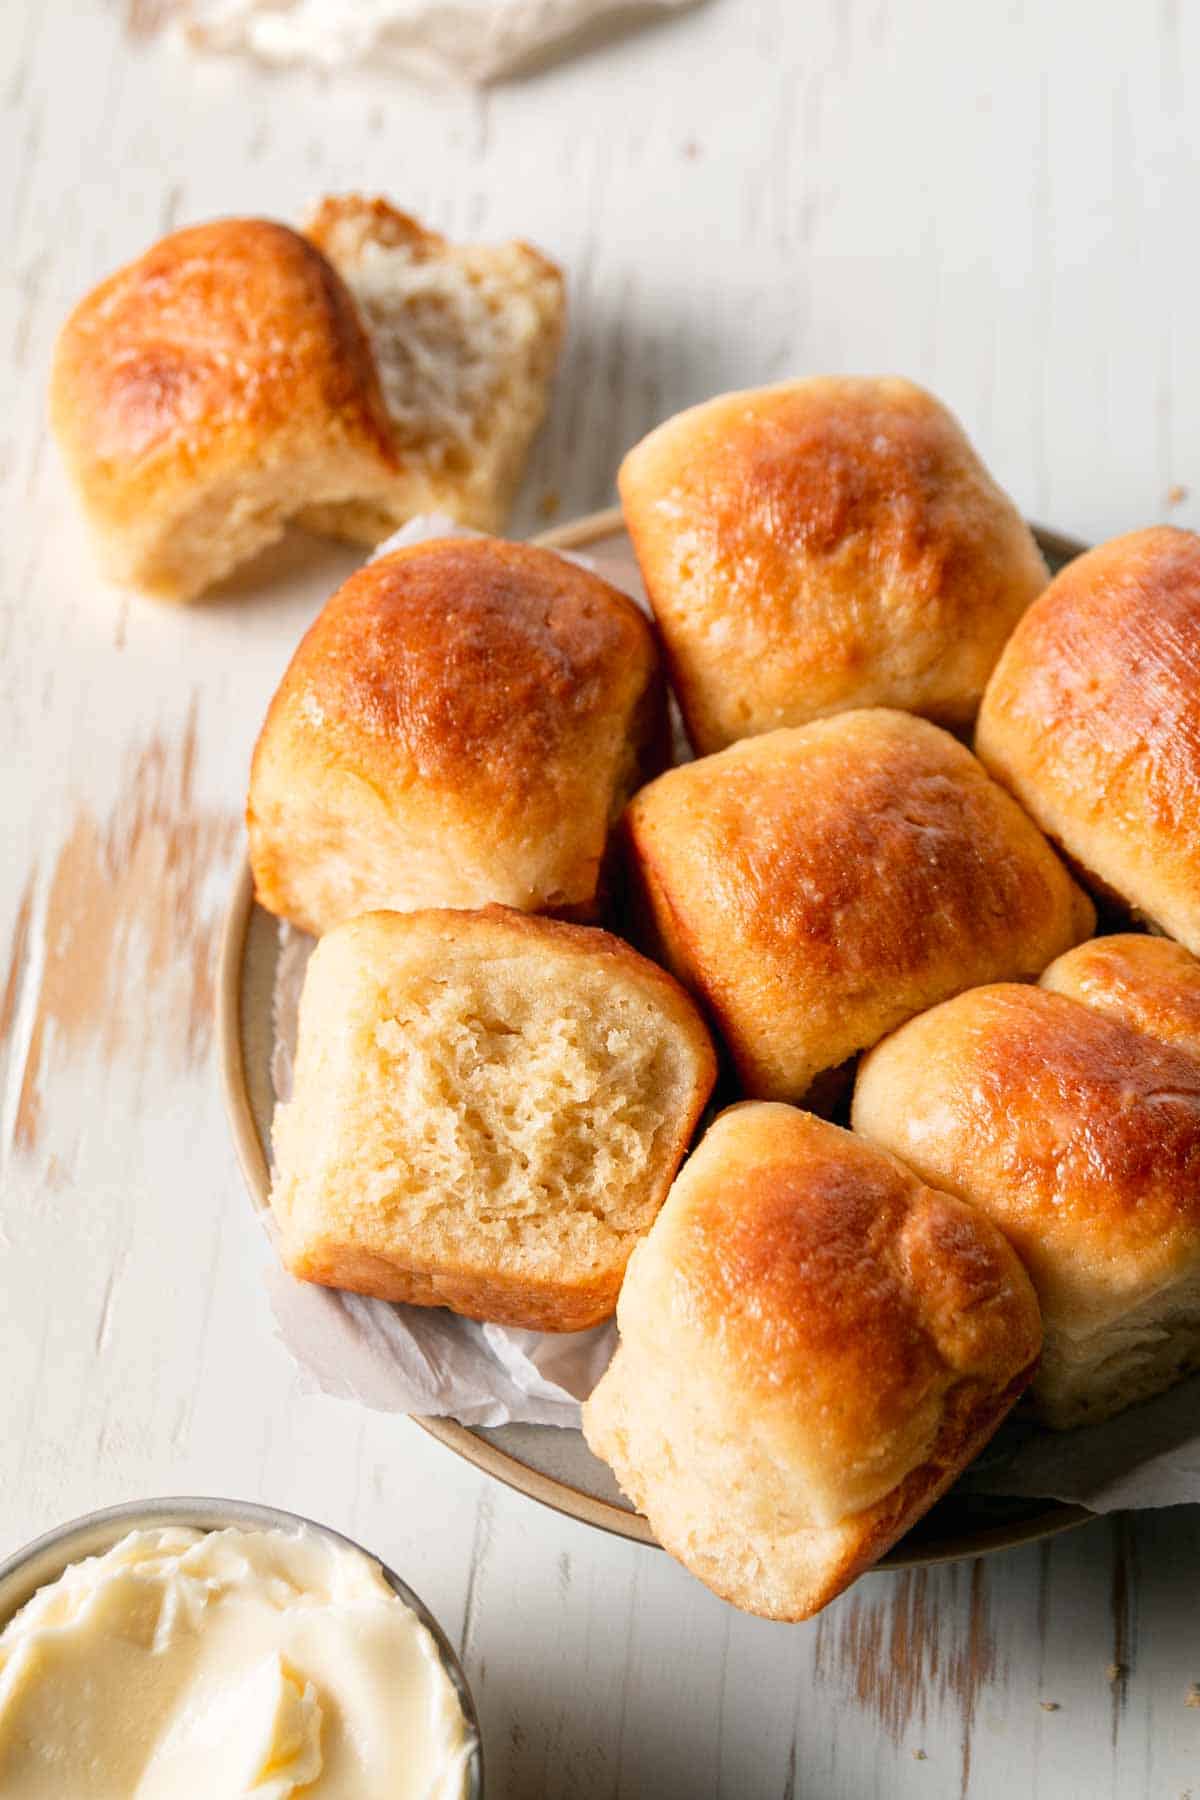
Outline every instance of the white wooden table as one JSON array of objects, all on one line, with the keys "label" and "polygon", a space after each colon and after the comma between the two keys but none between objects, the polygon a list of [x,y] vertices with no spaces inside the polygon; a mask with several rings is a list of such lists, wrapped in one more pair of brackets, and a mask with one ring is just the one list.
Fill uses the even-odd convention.
[{"label": "white wooden table", "polygon": [[605,504],[621,449],[661,416],[712,391],[807,370],[898,370],[925,382],[955,405],[998,475],[1035,519],[1092,538],[1164,517],[1200,524],[1200,175],[1193,157],[1200,23],[1196,8],[1084,0],[978,7],[951,0],[725,0],[484,98],[198,62],[133,31],[154,0],[8,0],[0,9],[0,205],[5,213],[0,338],[7,379],[0,421],[3,794],[0,1013],[3,1185],[0,1207],[0,1554],[56,1521],[117,1499],[176,1491],[259,1497],[315,1515],[364,1539],[413,1581],[459,1641],[483,1712],[494,1796],[783,1797],[1200,1796],[1200,1709],[1186,1702],[1200,1671],[1200,1511],[1104,1521],[1042,1547],[916,1575],[870,1577],[811,1626],[774,1627],[727,1610],[660,1554],[596,1535],[487,1482],[408,1423],[307,1394],[273,1334],[261,1295],[263,1245],[233,1165],[212,1060],[214,936],[241,844],[240,808],[249,751],[262,709],[301,628],[348,564],[338,551],[302,549],[238,591],[190,612],[161,609],[99,585],[43,424],[47,355],[65,308],[92,282],[175,224],[239,209],[294,217],[322,189],[380,188],[451,233],[531,236],[571,271],[572,333],[563,377],[517,523],[521,530]]}]

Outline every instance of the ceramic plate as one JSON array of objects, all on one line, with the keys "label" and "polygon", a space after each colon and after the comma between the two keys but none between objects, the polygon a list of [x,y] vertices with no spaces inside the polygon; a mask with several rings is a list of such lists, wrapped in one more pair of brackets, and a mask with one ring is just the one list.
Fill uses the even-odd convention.
[{"label": "ceramic plate", "polygon": [[[218,993],[219,1031],[225,1099],[239,1159],[254,1205],[267,1206],[269,1177],[266,1151],[274,1102],[269,1068],[273,1037],[271,1004],[277,951],[276,921],[255,904],[249,870],[244,867],[233,895],[224,932]],[[574,1519],[642,1543],[656,1543],[648,1524],[622,1497],[608,1468],[590,1453],[579,1431],[545,1426],[466,1427],[447,1419],[419,1419],[422,1428],[493,1477]],[[883,1560],[881,1567],[908,1567],[1003,1549],[1079,1525],[1092,1516],[1082,1507],[960,1494],[952,1490]],[[637,583],[636,564],[618,510],[596,514],[539,538],[541,544],[586,553],[601,574],[626,587]],[[1042,548],[1054,570],[1082,551],[1084,545],[1035,527]]]}]

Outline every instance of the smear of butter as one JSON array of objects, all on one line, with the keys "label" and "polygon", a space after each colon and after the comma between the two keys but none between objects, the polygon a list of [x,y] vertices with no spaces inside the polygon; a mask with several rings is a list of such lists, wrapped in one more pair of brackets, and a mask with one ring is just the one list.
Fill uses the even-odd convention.
[{"label": "smear of butter", "polygon": [[462,1800],[471,1738],[459,1702],[428,1632],[366,1557],[317,1533],[168,1530],[132,1533],[104,1556],[81,1561],[36,1595],[0,1635],[0,1793],[10,1800],[209,1800],[350,1800],[380,1793],[394,1800]]},{"label": "smear of butter", "polygon": [[183,1705],[155,1749],[137,1787],[138,1800],[170,1800],[176,1795],[189,1792],[194,1770],[202,1767],[210,1794],[245,1797],[249,1800],[287,1800],[299,1790],[322,1791],[310,1786],[324,1770],[321,1743],[322,1711],[315,1684],[294,1669],[276,1652],[242,1674],[226,1691],[203,1692],[199,1704]]}]

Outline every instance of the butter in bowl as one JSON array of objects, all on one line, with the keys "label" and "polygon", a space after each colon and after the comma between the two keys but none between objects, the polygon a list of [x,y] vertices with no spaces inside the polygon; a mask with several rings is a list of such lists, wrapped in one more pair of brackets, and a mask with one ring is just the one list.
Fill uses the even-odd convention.
[{"label": "butter in bowl", "polygon": [[181,1800],[225,1794],[280,1800],[295,1794],[335,1800],[375,1793],[415,1800],[480,1800],[483,1758],[473,1703],[460,1667],[440,1628],[410,1589],[361,1548],[337,1533],[272,1508],[213,1500],[167,1500],[117,1507],[61,1527],[0,1566],[0,1791],[11,1800],[57,1800],[86,1793],[90,1800]]}]

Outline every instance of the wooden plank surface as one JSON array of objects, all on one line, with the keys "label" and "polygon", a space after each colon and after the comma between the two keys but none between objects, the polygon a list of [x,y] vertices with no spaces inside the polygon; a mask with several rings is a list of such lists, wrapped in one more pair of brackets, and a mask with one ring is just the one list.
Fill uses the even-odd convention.
[{"label": "wooden plank surface", "polygon": [[60,1519],[117,1499],[166,1492],[225,1492],[295,1507],[360,1536],[408,1576],[459,1639],[482,1707],[495,1796],[676,1797],[1150,1796],[1200,1795],[1198,1514],[1190,1509],[1098,1524],[1043,1547],[922,1573],[871,1577],[809,1627],[776,1627],[733,1614],[660,1555],[591,1533],[486,1482],[408,1424],[307,1394],[274,1335],[262,1298],[263,1243],[239,1185],[221,1114],[210,1039],[216,929],[237,856],[247,755],[265,702],[300,630],[351,561],[301,540],[204,607],[172,612],[99,584],[44,426],[45,378],[54,329],[84,288],[174,224],[239,209],[295,217],[324,189],[380,188],[449,233],[532,237],[569,269],[573,326],[562,382],[521,503],[523,531],[607,503],[621,450],[659,417],[714,390],[812,369],[900,370],[953,403],[999,477],[1035,518],[1090,538],[1162,518],[1200,524],[1195,115],[1200,17],[1176,3],[961,6],[949,0],[710,0],[693,14],[485,96],[201,62],[132,28],[150,9],[82,0],[13,0],[0,10],[0,205],[5,215],[0,342],[8,377],[0,427],[0,727],[4,741],[0,999],[0,1308],[0,1553]]}]

